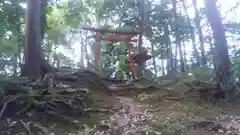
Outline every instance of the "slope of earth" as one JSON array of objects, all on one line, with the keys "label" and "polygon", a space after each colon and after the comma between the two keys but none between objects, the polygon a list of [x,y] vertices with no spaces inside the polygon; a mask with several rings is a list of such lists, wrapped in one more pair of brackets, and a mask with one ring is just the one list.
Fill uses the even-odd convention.
[{"label": "slope of earth", "polygon": [[218,99],[206,98],[208,93],[198,93],[192,90],[192,86],[189,82],[183,81],[179,81],[178,83],[174,83],[153,93],[147,94],[144,93],[139,96],[138,101],[146,104],[150,104],[150,109],[157,118],[155,122],[151,123],[151,126],[156,130],[160,132],[168,132],[162,134],[177,135],[225,135],[236,135],[240,134],[239,130],[240,126],[239,115],[240,109],[235,105],[226,101]]},{"label": "slope of earth", "polygon": [[[138,88],[128,87],[126,92],[120,92],[120,96],[108,96],[103,94],[95,97],[99,102],[102,109],[92,113],[90,117],[84,118],[81,123],[86,123],[84,129],[71,134],[74,135],[149,135],[199,135],[236,135],[240,134],[238,130],[240,127],[239,115],[240,109],[236,106],[226,101],[220,100],[216,101],[204,99],[201,96],[192,94],[187,96],[182,96],[189,91],[189,85],[182,81],[171,81],[162,87],[154,88],[150,87],[147,89],[141,89],[151,82],[147,81],[142,82],[134,82],[134,85],[138,85]],[[96,119],[93,123],[89,124],[90,119]],[[66,135],[71,133],[61,133]]]},{"label": "slope of earth", "polygon": [[[15,134],[13,131],[26,135],[41,135],[134,135],[238,135],[240,126],[239,117],[240,108],[235,104],[216,98],[216,94],[211,84],[203,81],[175,80],[166,80],[159,84],[151,80],[144,79],[134,80],[127,83],[123,83],[106,81],[91,72],[78,72],[70,76],[66,76],[62,77],[62,82],[61,87],[49,87],[42,89],[31,91],[26,91],[22,89],[21,93],[15,94],[8,92],[15,92],[16,88],[20,89],[19,85],[7,91],[5,86],[2,96],[0,107],[0,134],[8,135]],[[12,82],[8,85],[18,84]],[[6,85],[6,80],[1,83]],[[68,82],[66,86],[63,81]],[[41,128],[41,132],[36,130]]]}]

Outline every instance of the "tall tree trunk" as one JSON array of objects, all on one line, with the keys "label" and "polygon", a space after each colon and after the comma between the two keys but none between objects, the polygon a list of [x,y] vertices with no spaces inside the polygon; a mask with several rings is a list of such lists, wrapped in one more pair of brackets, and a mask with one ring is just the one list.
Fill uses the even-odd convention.
[{"label": "tall tree trunk", "polygon": [[48,4],[48,0],[41,0],[40,3],[41,1],[40,6],[40,11],[41,9],[40,13],[40,17],[41,15],[40,20],[41,21],[40,25],[41,29],[40,27],[41,31],[41,41],[44,39],[45,31],[47,23],[46,18],[46,14],[47,10],[46,12]]},{"label": "tall tree trunk", "polygon": [[85,38],[84,46],[84,50],[87,63],[87,68],[90,68],[90,62],[87,46],[88,48],[88,40],[87,39],[88,33],[86,30],[85,34],[84,38]]},{"label": "tall tree trunk", "polygon": [[81,46],[80,50],[81,54],[80,61],[80,68],[84,68],[84,40],[83,36],[84,36],[83,32],[81,32]]},{"label": "tall tree trunk", "polygon": [[219,12],[216,5],[217,0],[205,0],[205,7],[207,10],[207,17],[210,24],[211,28],[213,32],[213,36],[215,41],[216,55],[218,59],[217,60],[217,65],[218,71],[216,75],[217,83],[217,87],[220,87],[220,84],[224,84],[228,83],[227,77],[229,76],[230,62],[229,54],[228,49],[227,42],[224,29],[222,24],[222,20]]},{"label": "tall tree trunk", "polygon": [[[173,11],[173,21],[176,22],[177,22],[176,20],[177,16],[176,18],[177,15],[176,8],[177,1],[175,0],[170,0],[172,1]],[[177,70],[177,62],[178,64],[177,60],[178,62],[177,57],[177,49],[178,51],[177,47],[177,43],[174,45],[176,45],[175,50],[175,57],[174,62],[174,66]],[[178,35],[176,34],[177,28],[177,24],[176,26],[172,26],[174,27],[173,30],[174,31],[175,31],[174,35],[175,33],[175,37],[176,39]]]},{"label": "tall tree trunk", "polygon": [[52,44],[49,42],[47,42],[47,62],[49,63],[50,62],[50,58],[52,51]]},{"label": "tall tree trunk", "polygon": [[184,56],[182,47],[181,40],[180,39],[176,39],[179,47],[178,47],[180,59],[180,70],[182,73],[186,71],[185,69]]},{"label": "tall tree trunk", "polygon": [[176,9],[177,2],[176,0],[172,0],[173,12],[174,21],[176,25],[175,25],[174,29],[176,41],[176,46],[178,47],[180,59],[180,70],[181,72],[185,72],[184,63],[183,54],[182,52],[181,39],[179,32],[179,26],[177,26],[178,22],[177,10]]},{"label": "tall tree trunk", "polygon": [[176,71],[178,67],[178,47],[175,43],[175,49],[174,62],[174,67]]},{"label": "tall tree trunk", "polygon": [[24,71],[24,75],[31,79],[36,79],[40,76],[41,72],[40,68],[41,62],[41,55],[40,38],[41,34],[40,29],[40,0],[29,0],[27,1],[26,22],[26,28],[25,33],[26,31],[25,38],[25,45],[24,54],[25,58]]},{"label": "tall tree trunk", "polygon": [[192,28],[191,32],[192,46],[193,50],[193,54],[191,54],[195,57],[196,61],[196,66],[200,66],[201,65],[199,53],[198,53],[196,41],[195,36],[194,28]]},{"label": "tall tree trunk", "polygon": [[[144,26],[145,21],[144,23],[145,19],[145,0],[140,0],[139,3],[140,6],[139,7],[140,20],[139,24],[140,28],[140,32],[141,32],[139,36],[138,43],[138,53],[142,53],[143,49],[142,51],[143,38]],[[138,71],[139,69],[138,76],[139,77],[141,77],[143,74],[142,73],[144,69],[144,63],[140,63],[139,66]]]},{"label": "tall tree trunk", "polygon": [[[211,56],[212,54],[212,62],[215,72],[217,69],[217,68],[216,65],[217,67],[216,63],[216,59],[217,61],[216,56],[217,56],[216,53],[216,48],[214,47],[214,43],[210,42],[210,49],[212,52]],[[211,39],[210,38],[210,40],[211,40]]]},{"label": "tall tree trunk", "polygon": [[18,61],[17,57],[18,59],[17,54],[16,51],[12,59],[13,65],[13,76],[16,76],[17,75]]},{"label": "tall tree trunk", "polygon": [[183,40],[182,44],[183,42],[183,48],[184,62],[184,66],[186,67],[184,67],[187,72],[188,69],[187,61],[186,54],[187,56],[186,51],[186,46]]},{"label": "tall tree trunk", "polygon": [[195,33],[195,29],[192,25],[191,20],[189,17],[185,3],[183,0],[181,0],[181,2],[183,6],[185,14],[186,14],[188,23],[192,26],[191,30],[191,34],[192,44],[193,54],[191,54],[195,57],[196,61],[196,65],[199,66],[200,66],[200,57],[196,46],[197,46],[196,42]]},{"label": "tall tree trunk", "polygon": [[156,58],[154,48],[155,41],[154,43],[152,39],[151,45],[151,49],[153,61],[153,63],[155,75],[157,75],[157,71],[156,62],[155,56]]},{"label": "tall tree trunk", "polygon": [[16,37],[17,43],[18,43],[16,52],[14,52],[14,55],[12,61],[13,59],[13,73],[14,71],[13,75],[17,75],[17,68],[20,67],[21,61],[21,50],[23,42],[22,41],[21,23],[20,18],[21,18],[20,11],[20,7],[21,9],[20,5],[17,4],[19,3],[15,3],[15,2],[13,3],[14,7],[16,7],[15,11],[16,23]]},{"label": "tall tree trunk", "polygon": [[170,41],[169,35],[170,35],[169,29],[168,25],[169,26],[167,22],[166,22],[164,26],[164,36],[166,40],[166,44],[165,44],[167,47],[167,56],[168,54],[167,63],[167,72],[169,73],[173,68],[173,60],[172,47]]},{"label": "tall tree trunk", "polygon": [[193,5],[195,12],[195,16],[194,20],[196,25],[196,29],[197,27],[200,43],[201,57],[201,61],[200,61],[202,65],[206,65],[207,62],[206,59],[207,61],[206,57],[204,43],[202,30],[200,24],[200,19],[199,12],[197,8],[197,4],[196,0],[192,0]]},{"label": "tall tree trunk", "polygon": [[164,64],[164,59],[161,59],[161,66],[162,76],[165,77],[166,76]]},{"label": "tall tree trunk", "polygon": [[58,55],[56,51],[57,49],[57,45],[55,43],[53,46],[53,51],[52,49],[53,55],[53,61],[52,65],[56,67],[57,67],[57,62],[59,58],[58,59]]},{"label": "tall tree trunk", "polygon": [[161,66],[162,70],[161,68],[162,72],[162,76],[166,76],[165,72],[164,59],[165,61],[164,56],[164,54],[162,50],[161,53]]}]

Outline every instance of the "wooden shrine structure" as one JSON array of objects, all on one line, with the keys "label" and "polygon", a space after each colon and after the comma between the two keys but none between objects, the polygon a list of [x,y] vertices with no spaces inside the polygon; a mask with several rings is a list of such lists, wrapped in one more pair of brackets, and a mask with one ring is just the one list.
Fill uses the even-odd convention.
[{"label": "wooden shrine structure", "polygon": [[[83,29],[88,31],[95,32],[95,36],[94,51],[94,71],[97,72],[98,72],[98,62],[100,55],[100,50],[101,46],[100,44],[102,40],[108,41],[123,42],[127,45],[128,49],[128,53],[130,64],[130,70],[134,76],[134,62],[132,53],[133,43],[137,42],[137,40],[136,39],[132,39],[133,37],[138,35],[141,32],[133,31],[119,30],[115,30],[103,28],[83,28]],[[123,35],[127,37],[119,37]]]}]

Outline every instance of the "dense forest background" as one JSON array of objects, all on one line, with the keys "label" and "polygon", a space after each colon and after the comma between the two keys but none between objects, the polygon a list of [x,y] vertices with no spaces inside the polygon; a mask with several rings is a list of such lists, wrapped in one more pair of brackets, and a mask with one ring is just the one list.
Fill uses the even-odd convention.
[{"label": "dense forest background", "polygon": [[[203,72],[210,72],[214,74],[218,71],[225,72],[221,67],[226,67],[226,73],[229,70],[233,71],[236,77],[239,69],[239,49],[238,45],[240,25],[238,21],[239,16],[238,12],[239,6],[239,1],[224,2],[187,0],[175,1],[176,0],[147,1],[125,0],[121,1],[103,0],[74,0],[76,1],[41,0],[41,47],[43,55],[50,64],[56,67],[64,66],[73,67],[84,67],[92,70],[94,34],[83,30],[82,28],[93,26],[130,30],[136,29],[142,31],[142,35],[138,36],[139,42],[143,42],[142,46],[147,49],[149,54],[153,56],[151,60],[147,61],[145,67],[151,77],[164,76],[169,76],[172,72],[175,76],[186,73],[203,74]],[[10,0],[1,2],[1,65],[1,73],[3,76],[18,75],[20,70],[19,66],[24,62],[23,50],[25,41],[25,21],[26,1],[18,1]],[[121,43],[102,41],[101,48],[100,67],[103,73],[107,74],[115,72],[113,68],[119,56],[126,53],[126,46]]]},{"label": "dense forest background", "polygon": [[[78,134],[108,134],[112,135],[159,134],[166,134],[171,135],[175,134],[194,135],[200,134],[213,135],[217,133],[224,134],[239,134],[239,105],[240,90],[239,86],[240,72],[240,48],[239,44],[240,36],[240,1],[234,0],[226,1],[208,0],[86,0],[1,0],[0,6],[0,134],[14,134],[43,135],[78,132]],[[99,59],[99,63],[96,64],[99,72],[93,72],[95,65],[95,39],[98,35],[94,32],[86,31],[86,27],[95,27],[107,29],[115,29],[121,31],[139,31],[138,35],[134,37],[138,42],[134,44],[132,49],[136,65],[136,78],[131,78],[129,69],[128,46],[122,42],[106,41],[101,41],[101,47]],[[149,59],[141,57],[145,64],[136,61],[138,57],[140,62],[141,56],[146,56],[146,51]],[[118,73],[122,73],[126,77],[118,80]]]}]

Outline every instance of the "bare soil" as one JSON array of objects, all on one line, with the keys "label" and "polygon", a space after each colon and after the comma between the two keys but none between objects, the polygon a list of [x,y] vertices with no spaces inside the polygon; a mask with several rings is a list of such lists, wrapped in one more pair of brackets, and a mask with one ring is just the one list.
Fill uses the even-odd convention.
[{"label": "bare soil", "polygon": [[[77,131],[63,131],[54,134],[63,135],[240,135],[239,129],[240,127],[240,110],[238,106],[223,100],[209,101],[199,96],[194,96],[182,97],[182,93],[188,90],[188,87],[181,81],[166,87],[153,90],[150,89],[144,92],[136,94],[131,93],[130,90],[126,92],[124,96],[111,96],[101,93],[94,93],[93,96],[95,101],[92,107],[97,110],[88,113],[88,117],[79,118],[79,124],[84,125],[84,127]],[[147,85],[140,82],[139,84]]]}]

